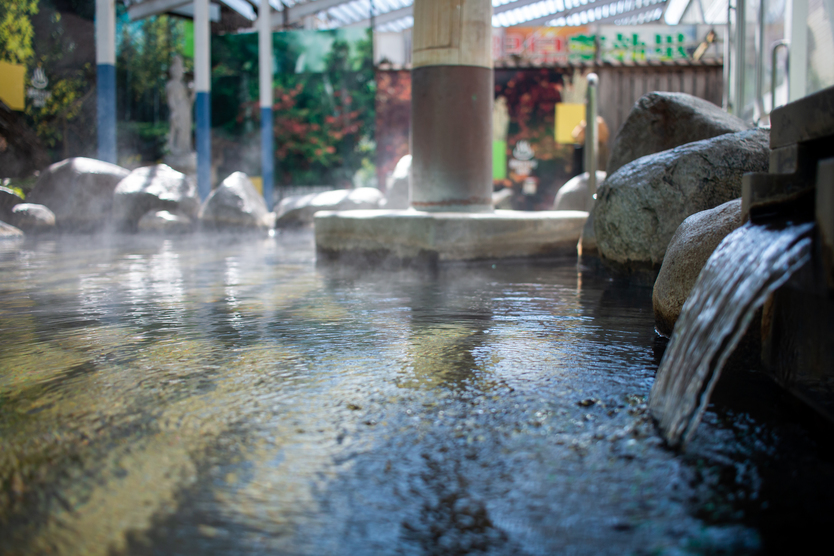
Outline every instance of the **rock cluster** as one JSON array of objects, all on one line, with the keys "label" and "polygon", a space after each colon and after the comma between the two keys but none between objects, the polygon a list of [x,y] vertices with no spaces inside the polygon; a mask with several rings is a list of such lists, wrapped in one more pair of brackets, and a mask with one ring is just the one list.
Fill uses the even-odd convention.
[{"label": "rock cluster", "polygon": [[268,211],[266,203],[262,195],[258,193],[251,181],[243,172],[235,172],[225,179],[209,196],[200,211],[199,217],[203,224],[214,228],[237,229],[267,229],[274,227],[274,216]]},{"label": "rock cluster", "polygon": [[46,206],[54,213],[57,227],[62,231],[83,232],[90,232],[102,229],[106,225],[112,209],[114,193],[117,184],[129,175],[129,171],[116,165],[92,159],[79,157],[67,159],[52,165],[42,171],[33,189],[27,196],[26,201]]},{"label": "rock cluster", "polygon": [[[553,210],[575,210],[589,212],[593,209],[594,203],[588,189],[589,172],[585,172],[572,178],[559,189],[554,201]],[[606,177],[606,172],[600,171],[596,171],[596,178],[597,188],[600,188]]]},{"label": "rock cluster", "polygon": [[56,225],[56,218],[53,212],[43,205],[30,203],[20,203],[13,208],[10,223],[25,232],[30,233],[36,233],[52,231]]},{"label": "rock cluster", "polygon": [[703,266],[722,239],[740,225],[741,180],[743,173],[768,171],[770,153],[768,130],[751,128],[747,123],[704,100],[680,93],[648,93],[637,102],[616,137],[608,164],[608,175],[598,193],[581,242],[583,251],[596,249],[603,261],[619,271],[635,276],[638,281],[647,277],[654,281],[653,304],[657,330],[664,335],[670,334]]},{"label": "rock cluster", "polygon": [[276,210],[276,226],[286,227],[312,225],[315,212],[324,211],[333,211],[379,209],[383,201],[383,196],[379,189],[364,187],[350,190],[336,190],[313,194],[287,197],[283,199]]},{"label": "rock cluster", "polygon": [[[71,158],[52,165],[42,172],[32,190],[25,200],[12,189],[0,186],[0,237],[19,237],[22,233],[55,230],[63,232],[92,232],[104,230],[169,234],[188,233],[198,228],[229,231],[262,231],[276,227],[276,213],[270,212],[264,199],[244,173],[236,172],[226,178],[201,205],[194,179],[164,164],[142,167],[131,171],[115,165],[88,158]],[[336,190],[284,199],[278,209],[281,225],[312,224],[314,212],[324,210],[379,209],[385,200],[381,192],[374,188],[359,188],[351,190]],[[405,176],[407,204],[407,180],[409,161],[404,158],[398,168]]]},{"label": "rock cluster", "polygon": [[125,231],[137,231],[139,220],[146,214],[153,211],[163,210],[178,213],[190,219],[196,219],[200,206],[196,183],[189,177],[163,164],[138,168],[118,183],[113,195],[113,221],[117,229]]}]

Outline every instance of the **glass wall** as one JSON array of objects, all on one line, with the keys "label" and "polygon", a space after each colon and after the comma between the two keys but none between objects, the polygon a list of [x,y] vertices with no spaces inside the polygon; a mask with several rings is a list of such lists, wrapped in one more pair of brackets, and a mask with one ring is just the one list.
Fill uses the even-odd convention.
[{"label": "glass wall", "polygon": [[834,0],[809,0],[806,26],[807,34],[807,58],[806,95],[834,85]]},{"label": "glass wall", "polygon": [[728,12],[731,38],[728,50],[728,110],[746,120],[763,126],[769,123],[769,113],[773,108],[834,85],[834,0],[730,0]]}]

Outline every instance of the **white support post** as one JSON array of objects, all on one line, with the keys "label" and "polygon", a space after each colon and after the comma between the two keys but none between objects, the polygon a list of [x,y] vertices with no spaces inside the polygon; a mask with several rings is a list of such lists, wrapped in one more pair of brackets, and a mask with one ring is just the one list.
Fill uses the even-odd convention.
[{"label": "white support post", "polygon": [[197,179],[198,191],[201,199],[205,200],[211,192],[211,139],[210,98],[210,35],[209,0],[194,0],[194,47],[196,98],[196,135],[197,157]]},{"label": "white support post", "polygon": [[744,108],[745,94],[744,78],[745,72],[746,42],[746,4],[747,0],[736,0],[736,31],[734,41],[736,49],[733,62],[735,74],[734,77],[735,85],[734,89],[735,95],[733,106],[733,114],[742,118]]},{"label": "white support post", "polygon": [[808,55],[808,0],[793,0],[790,13],[790,34],[789,39],[790,43],[789,60],[789,101],[792,102],[806,96],[807,87]]},{"label": "white support post", "polygon": [[597,116],[598,114],[598,85],[599,79],[596,73],[590,73],[587,77],[586,121],[585,134],[585,166],[588,173],[588,191],[592,199],[596,199],[597,181],[599,128]]},{"label": "white support post", "polygon": [[263,194],[268,208],[271,212],[273,206],[274,166],[273,131],[273,116],[272,112],[273,98],[273,75],[272,36],[270,7],[267,0],[262,0],[258,17],[259,47],[259,74],[261,133],[262,179]]},{"label": "white support post", "polygon": [[98,153],[99,159],[111,163],[117,163],[116,110],[116,83],[115,64],[116,60],[115,39],[115,0],[96,0],[96,15],[95,19],[96,39],[97,85],[97,131]]}]

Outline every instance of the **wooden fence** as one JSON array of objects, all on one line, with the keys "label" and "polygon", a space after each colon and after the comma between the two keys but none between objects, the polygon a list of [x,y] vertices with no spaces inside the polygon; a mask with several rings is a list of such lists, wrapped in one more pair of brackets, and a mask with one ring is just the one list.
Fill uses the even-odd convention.
[{"label": "wooden fence", "polygon": [[606,122],[611,132],[610,145],[619,129],[624,122],[636,101],[645,94],[654,91],[682,92],[705,99],[721,107],[723,88],[723,64],[719,61],[693,64],[633,65],[613,65],[603,64],[594,69],[599,77],[598,105],[600,114]]}]

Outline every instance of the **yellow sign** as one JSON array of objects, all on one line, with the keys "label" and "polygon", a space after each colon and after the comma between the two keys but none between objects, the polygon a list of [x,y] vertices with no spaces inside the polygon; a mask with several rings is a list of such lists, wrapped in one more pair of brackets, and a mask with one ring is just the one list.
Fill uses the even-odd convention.
[{"label": "yellow sign", "polygon": [[248,176],[251,182],[260,195],[263,195],[263,180],[261,176]]},{"label": "yellow sign", "polygon": [[573,130],[585,119],[585,104],[573,103],[557,103],[555,117],[555,141],[560,144],[574,144],[576,142],[572,135]]},{"label": "yellow sign", "polygon": [[24,81],[26,68],[22,65],[0,61],[0,99],[13,110],[23,111],[25,108]]}]

